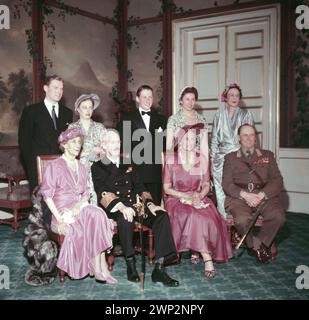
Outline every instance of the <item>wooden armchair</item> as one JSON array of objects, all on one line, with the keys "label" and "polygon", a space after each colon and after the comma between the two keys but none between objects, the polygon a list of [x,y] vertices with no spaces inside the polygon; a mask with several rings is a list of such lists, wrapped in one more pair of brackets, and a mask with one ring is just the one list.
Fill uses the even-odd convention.
[{"label": "wooden armchair", "polygon": [[7,187],[0,188],[0,208],[4,208],[8,209],[13,210],[13,218],[5,219],[0,219],[0,224],[10,224],[15,232],[19,229],[19,220],[23,219],[28,217],[28,213],[21,213],[17,211],[20,209],[32,208],[31,196],[28,184],[20,185],[20,181],[27,180],[26,175],[24,171],[20,160],[19,149],[18,147],[0,147],[0,180],[8,184]]}]

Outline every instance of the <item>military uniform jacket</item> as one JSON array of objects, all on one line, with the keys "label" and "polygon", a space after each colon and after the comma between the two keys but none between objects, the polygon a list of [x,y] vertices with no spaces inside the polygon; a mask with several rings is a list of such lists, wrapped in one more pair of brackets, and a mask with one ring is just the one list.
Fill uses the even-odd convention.
[{"label": "military uniform jacket", "polygon": [[124,205],[132,207],[136,202],[136,194],[140,195],[145,203],[152,202],[151,194],[145,190],[145,187],[140,178],[139,175],[132,165],[124,164],[121,157],[120,160],[119,168],[106,157],[103,158],[103,159],[94,163],[91,168],[93,182],[95,191],[98,197],[98,201],[109,213],[117,203],[122,202]]},{"label": "military uniform jacket", "polygon": [[[252,155],[248,157],[244,155],[241,150],[229,153],[225,157],[223,172],[223,181],[222,179],[223,188],[228,198],[240,198],[240,190],[249,191],[243,187],[251,183],[255,186],[253,192],[257,193],[263,191],[268,199],[275,197],[279,195],[283,188],[283,179],[273,154],[271,151],[255,149]],[[261,179],[246,165],[246,161],[251,167],[258,174]],[[261,181],[262,178],[263,184]]]}]

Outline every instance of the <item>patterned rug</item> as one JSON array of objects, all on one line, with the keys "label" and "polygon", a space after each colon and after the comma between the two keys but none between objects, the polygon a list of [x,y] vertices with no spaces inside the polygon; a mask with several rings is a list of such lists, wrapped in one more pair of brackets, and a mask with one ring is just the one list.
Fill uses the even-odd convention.
[{"label": "patterned rug", "polygon": [[[304,286],[304,279],[296,281],[297,277],[305,275],[296,273],[296,268],[301,265],[309,267],[309,215],[293,213],[287,213],[287,222],[279,233],[276,241],[278,248],[278,257],[276,261],[266,265],[259,264],[245,252],[239,257],[233,259],[228,263],[216,264],[217,276],[212,279],[208,279],[203,276],[203,264],[192,265],[189,259],[183,258],[180,264],[168,267],[168,271],[170,275],[180,281],[180,288],[166,288],[159,284],[152,284],[151,279],[151,266],[147,265],[145,289],[142,294],[138,284],[131,283],[126,280],[125,260],[121,257],[116,258],[113,275],[119,280],[119,284],[114,286],[96,283],[93,279],[88,277],[81,280],[71,280],[67,278],[63,286],[57,278],[52,284],[41,287],[31,287],[24,283],[24,275],[29,266],[27,261],[23,254],[22,242],[23,238],[23,232],[26,222],[22,222],[22,228],[15,234],[8,225],[0,225],[0,299],[20,299],[31,300],[35,299],[72,300],[81,299],[112,300],[135,299],[140,300],[145,299],[218,300],[280,300],[284,299],[295,300],[309,300],[309,275],[307,274],[307,289],[297,289],[296,283]],[[10,272],[9,290],[2,287],[3,266],[8,267]],[[139,270],[140,257],[137,255],[137,265]]]}]

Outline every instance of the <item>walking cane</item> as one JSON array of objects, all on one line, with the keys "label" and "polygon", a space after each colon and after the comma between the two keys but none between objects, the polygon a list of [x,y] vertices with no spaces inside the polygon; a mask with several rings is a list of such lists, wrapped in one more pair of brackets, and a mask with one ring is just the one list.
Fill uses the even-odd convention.
[{"label": "walking cane", "polygon": [[145,208],[144,203],[139,195],[136,195],[136,204],[134,204],[135,209],[136,207],[138,217],[139,227],[140,242],[141,250],[141,269],[140,278],[141,282],[140,283],[140,287],[141,291],[144,291],[145,275],[145,257],[144,250],[143,231],[143,219],[147,217],[147,215],[145,212]]},{"label": "walking cane", "polygon": [[265,207],[266,201],[264,201],[260,203],[260,204],[256,209],[254,215],[253,215],[245,233],[243,235],[241,239],[237,245],[236,246],[235,248],[237,251],[245,240],[248,235],[255,224],[263,208]]}]

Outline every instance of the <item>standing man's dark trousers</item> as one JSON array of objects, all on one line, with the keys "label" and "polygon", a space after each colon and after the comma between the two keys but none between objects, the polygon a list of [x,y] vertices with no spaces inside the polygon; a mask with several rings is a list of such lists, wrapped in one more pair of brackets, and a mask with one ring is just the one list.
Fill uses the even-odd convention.
[{"label": "standing man's dark trousers", "polygon": [[[274,239],[280,228],[284,224],[285,220],[285,213],[277,196],[266,201],[265,207],[262,209],[261,214],[263,217],[263,223],[257,235],[255,237],[250,233],[246,239],[246,243],[248,248],[253,248],[256,250],[260,247],[262,242],[268,249],[274,240]],[[253,212],[253,208],[249,207],[244,200],[232,198],[226,208],[232,215],[234,219],[236,229],[240,235],[244,234],[252,216]]]},{"label": "standing man's dark trousers", "polygon": [[[163,211],[157,211],[156,216],[152,215],[148,208],[146,210],[148,216],[143,222],[144,225],[152,228],[154,239],[155,258],[157,259],[162,257],[169,258],[177,255],[176,250],[173,238],[172,236],[169,218],[167,213]],[[134,221],[130,222],[124,219],[123,214],[119,211],[108,215],[116,221],[121,245],[123,249],[126,258],[130,257],[134,255],[133,238]]]},{"label": "standing man's dark trousers", "polygon": [[162,194],[162,182],[160,183],[144,183],[146,190],[151,194],[153,201],[156,205],[161,206]]},{"label": "standing man's dark trousers", "polygon": [[27,177],[29,182],[30,194],[32,194],[32,193],[37,185],[38,185],[38,179],[36,163],[37,162],[30,160],[26,167]]}]

